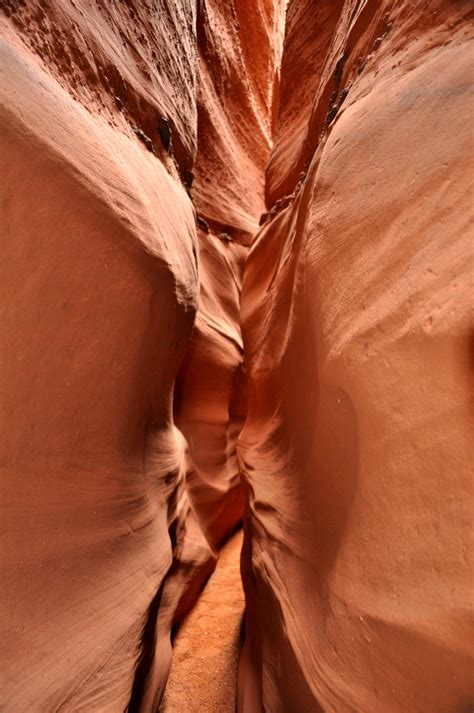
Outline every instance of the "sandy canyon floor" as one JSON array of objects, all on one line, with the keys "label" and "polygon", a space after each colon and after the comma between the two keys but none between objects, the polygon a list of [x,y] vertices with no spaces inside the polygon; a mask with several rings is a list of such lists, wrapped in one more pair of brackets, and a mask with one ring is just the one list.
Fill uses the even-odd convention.
[{"label": "sandy canyon floor", "polygon": [[221,551],[217,566],[198,601],[179,629],[175,638],[171,671],[160,713],[192,713],[199,710],[208,713],[232,713],[235,709],[235,699],[241,623],[244,610],[244,598],[240,574],[240,554],[242,543],[242,532],[238,531],[226,544]]}]

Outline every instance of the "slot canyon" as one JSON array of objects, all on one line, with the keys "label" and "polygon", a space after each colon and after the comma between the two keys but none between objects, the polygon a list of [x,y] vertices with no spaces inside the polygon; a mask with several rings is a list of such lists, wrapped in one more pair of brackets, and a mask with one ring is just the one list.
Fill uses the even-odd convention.
[{"label": "slot canyon", "polygon": [[472,399],[474,356],[471,299],[473,285],[474,7],[466,0],[0,0],[1,324],[1,605],[0,710],[9,713],[470,713],[474,710]]}]

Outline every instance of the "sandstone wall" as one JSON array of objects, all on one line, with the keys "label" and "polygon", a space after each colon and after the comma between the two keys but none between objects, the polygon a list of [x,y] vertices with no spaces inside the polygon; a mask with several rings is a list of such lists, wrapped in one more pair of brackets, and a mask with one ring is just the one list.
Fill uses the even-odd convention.
[{"label": "sandstone wall", "polygon": [[[1,105],[2,343],[1,349],[3,528],[2,542],[5,594],[2,610],[2,708],[8,711],[86,711],[155,710],[164,688],[170,661],[170,629],[194,601],[215,560],[214,547],[237,523],[243,510],[235,459],[235,440],[243,414],[239,401],[242,353],[238,314],[238,297],[245,247],[263,206],[263,169],[269,154],[270,113],[268,89],[274,82],[272,2],[259,5],[270,25],[256,25],[251,40],[262,49],[262,63],[255,57],[247,77],[234,72],[235,51],[245,69],[248,49],[236,22],[246,16],[246,3],[151,0],[124,3],[63,0],[28,2],[9,0],[1,4]],[[189,499],[187,479],[202,466],[218,497]],[[218,222],[198,240],[192,190],[200,212]],[[183,363],[194,374],[191,387],[174,396],[176,379]],[[251,120],[230,116],[243,93],[254,108]],[[227,132],[227,151],[209,149],[223,126]],[[245,162],[246,176],[224,167],[236,157]],[[207,400],[219,427],[207,435]],[[216,235],[236,229],[237,239],[231,244]],[[217,204],[234,196],[233,216]],[[213,271],[222,279],[220,286],[206,277]],[[202,402],[195,394],[209,378]],[[198,336],[208,336],[204,358]],[[191,448],[173,421],[182,423]],[[207,70],[208,56],[221,63]],[[243,182],[248,187],[245,200],[239,198]]]},{"label": "sandstone wall", "polygon": [[281,107],[265,186],[269,211],[250,251],[243,280],[242,315],[245,362],[248,374],[248,416],[238,447],[248,494],[244,552],[244,580],[248,605],[247,636],[240,673],[240,711],[273,712],[448,713],[472,708],[472,583],[469,556],[471,501],[469,421],[472,416],[469,303],[473,277],[470,211],[472,204],[472,15],[468,2],[321,2],[290,0],[282,65]]},{"label": "sandstone wall", "polygon": [[7,711],[154,711],[159,705],[171,661],[170,631],[192,604],[215,563],[218,547],[245,514],[243,574],[247,602],[246,635],[239,676],[239,710],[243,712],[460,713],[472,709],[470,522],[469,437],[472,335],[468,309],[473,274],[469,206],[472,202],[472,11],[466,1],[289,0],[280,77],[281,36],[285,2],[238,0],[4,1],[0,18],[1,285],[2,545],[3,582],[1,706]]},{"label": "sandstone wall", "polygon": [[200,301],[191,346],[180,374],[176,392],[176,420],[188,440],[191,460],[188,478],[188,489],[194,506],[204,524],[209,541],[216,546],[242,518],[243,497],[236,455],[236,443],[246,412],[246,393],[240,320],[240,295],[243,269],[249,245],[258,227],[258,220],[264,209],[264,176],[271,145],[274,78],[278,71],[279,45],[283,19],[282,4],[267,0],[256,2],[225,2],[211,0],[200,4],[197,20],[198,48],[198,146],[192,192],[198,216],[200,287]]}]

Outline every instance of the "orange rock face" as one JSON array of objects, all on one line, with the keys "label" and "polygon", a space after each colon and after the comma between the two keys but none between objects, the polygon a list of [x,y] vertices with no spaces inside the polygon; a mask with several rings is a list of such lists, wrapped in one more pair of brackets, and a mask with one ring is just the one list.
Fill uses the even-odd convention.
[{"label": "orange rock face", "polygon": [[282,69],[280,116],[265,186],[270,212],[250,251],[243,282],[242,315],[245,362],[248,374],[249,411],[238,449],[249,497],[244,550],[244,579],[248,607],[247,636],[240,674],[240,710],[246,713],[302,711],[443,713],[470,710],[474,697],[472,681],[471,575],[468,544],[472,506],[469,473],[470,362],[468,305],[473,273],[469,207],[472,197],[472,122],[469,111],[473,47],[467,3],[341,3],[294,0],[289,5]]},{"label": "orange rock face", "polygon": [[[0,17],[1,286],[2,338],[0,347],[3,607],[0,709],[11,712],[151,713],[159,708],[171,665],[171,631],[192,606],[216,562],[218,548],[244,517],[243,576],[246,598],[246,638],[240,661],[238,704],[241,713],[464,713],[473,707],[468,530],[471,512],[469,473],[470,363],[468,305],[473,273],[469,215],[472,144],[470,7],[466,2],[289,0],[282,48],[283,0],[129,0],[125,3],[82,0],[4,0]],[[215,667],[211,700],[227,700],[233,668],[220,691]],[[231,630],[233,667],[238,618],[221,630]]]},{"label": "orange rock face", "polygon": [[240,321],[240,298],[242,275],[249,244],[258,227],[258,220],[264,209],[264,171],[270,155],[273,84],[279,58],[277,38],[281,18],[272,2],[236,2],[233,8],[228,4],[212,0],[200,5],[197,21],[197,32],[199,41],[198,144],[192,193],[198,215],[200,299],[191,345],[178,380],[175,405],[176,419],[189,444],[190,463],[188,477],[188,491],[211,544],[216,547],[243,517],[243,495],[236,455],[236,442],[246,414],[246,393]]},{"label": "orange rock face", "polygon": [[[238,53],[241,69],[249,65],[245,43],[239,44],[237,18],[245,19],[245,3],[237,3],[232,11],[218,3],[168,2],[89,3],[64,0],[24,3],[13,0],[2,4],[1,26],[2,288],[2,478],[5,503],[2,548],[5,583],[1,707],[9,711],[46,710],[88,711],[155,710],[163,692],[171,660],[170,629],[191,606],[215,562],[214,546],[240,521],[243,501],[237,473],[235,442],[243,419],[242,348],[238,315],[240,284],[246,247],[263,207],[263,171],[270,151],[271,93],[275,69],[273,58],[273,3],[261,2],[248,40],[261,47],[263,63],[254,62],[246,76],[230,67]],[[234,109],[244,95],[254,111],[250,119],[227,108],[224,87],[231,92]],[[199,212],[211,227],[198,238],[191,189]],[[210,209],[213,198],[226,202],[234,200],[233,209]],[[222,32],[238,45],[220,41]],[[246,174],[236,170],[246,157]]]},{"label": "orange rock face", "polygon": [[[119,41],[119,18],[103,18],[98,8],[96,20],[70,3],[43,12],[27,4],[2,21],[1,101],[3,262],[2,267],[2,432],[2,483],[6,505],[2,549],[5,589],[3,613],[2,707],[6,710],[122,711],[141,682],[140,655],[150,649],[148,629],[164,596],[163,581],[177,557],[187,559],[186,579],[176,587],[161,643],[169,648],[169,629],[180,592],[212,566],[213,556],[184,495],[185,443],[172,421],[172,391],[176,375],[190,338],[198,295],[194,214],[186,192],[130,127],[139,123],[133,79],[141,82],[139,68]],[[113,61],[126,78],[130,107],[119,111],[101,83],[101,65],[109,76]],[[191,146],[195,138],[190,127],[183,126],[181,144]],[[160,658],[162,686],[169,661],[168,652]],[[175,105],[164,96],[161,109],[173,116]],[[84,44],[74,50],[63,40],[67,36]],[[175,555],[168,529],[177,531]],[[183,69],[182,87],[187,86],[188,67]]]}]

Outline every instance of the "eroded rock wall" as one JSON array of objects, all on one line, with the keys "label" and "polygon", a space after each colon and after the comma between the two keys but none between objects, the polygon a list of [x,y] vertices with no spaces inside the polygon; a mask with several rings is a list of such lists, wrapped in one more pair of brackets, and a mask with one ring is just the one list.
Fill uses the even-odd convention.
[{"label": "eroded rock wall", "polygon": [[[7,710],[123,711],[129,701],[146,634],[144,626],[156,613],[164,581],[174,559],[168,528],[186,532],[187,582],[173,591],[175,600],[197,573],[212,566],[213,556],[195,521],[184,491],[184,439],[172,424],[172,387],[191,334],[198,294],[195,222],[192,206],[170,158],[166,167],[141,140],[144,125],[164,112],[176,122],[175,140],[190,152],[196,140],[194,89],[195,69],[183,51],[181,71],[168,64],[168,82],[179,82],[183,89],[179,104],[163,89],[153,98],[141,71],[139,53],[152,67],[151,52],[162,53],[161,25],[147,24],[147,42],[135,44],[140,22],[134,23],[116,5],[55,3],[47,5],[22,4],[2,21],[2,306],[2,432],[2,484],[6,505],[2,551],[4,565],[2,706]],[[167,32],[192,44],[193,13],[172,14]],[[168,651],[161,659],[163,677],[169,660]],[[110,89],[113,67],[118,86]],[[160,151],[157,131],[150,137]],[[116,104],[115,93],[124,100],[121,109]]]},{"label": "eroded rock wall", "polygon": [[290,0],[282,67],[281,106],[266,183],[268,213],[250,251],[243,282],[242,315],[245,363],[248,375],[248,417],[240,438],[239,453],[248,494],[243,568],[247,602],[247,636],[240,669],[240,712],[249,713],[296,711],[454,713],[472,708],[472,584],[469,554],[472,485],[468,467],[471,455],[469,422],[472,417],[469,305],[473,276],[470,212],[472,205],[472,13],[468,2],[321,2]]},{"label": "eroded rock wall", "polygon": [[[472,129],[469,115],[471,16],[468,2],[378,2],[289,0],[280,87],[278,66],[284,3],[211,0],[117,2],[4,0],[1,7],[2,319],[1,353],[4,606],[2,610],[2,706],[8,711],[156,711],[166,681],[171,653],[170,630],[195,599],[215,560],[215,549],[246,512],[243,570],[248,609],[245,646],[240,667],[239,706],[244,713],[334,711],[440,713],[470,710],[469,591],[469,354],[468,291],[471,278],[468,215]],[[262,212],[262,223],[245,268],[242,308],[239,299],[245,262]]]},{"label": "eroded rock wall", "polygon": [[246,414],[246,389],[240,323],[240,295],[243,269],[249,245],[258,227],[258,220],[264,209],[264,176],[270,153],[272,129],[273,91],[280,60],[279,42],[283,21],[283,4],[272,0],[252,2],[210,0],[199,4],[197,23],[198,45],[198,146],[192,191],[198,217],[200,288],[200,300],[191,346],[180,374],[176,392],[176,419],[189,444],[190,463],[188,477],[188,491],[212,545],[217,546],[242,519],[243,497],[236,455],[236,442]]},{"label": "eroded rock wall", "polygon": [[[248,78],[233,72],[236,50],[245,69],[249,47],[228,48],[226,35],[239,44],[238,16],[246,17],[244,1],[231,8],[215,2],[104,2],[57,0],[38,2],[2,2],[1,26],[2,296],[2,479],[5,508],[2,520],[3,607],[2,706],[7,711],[155,711],[164,688],[170,661],[170,629],[192,603],[215,562],[213,547],[241,517],[234,444],[243,416],[239,395],[242,355],[238,308],[244,246],[263,206],[263,169],[269,154],[267,85],[273,82],[271,31],[253,27],[265,64],[255,55]],[[203,460],[220,497],[189,500],[187,479]],[[176,378],[183,362],[192,371],[192,387],[174,397]],[[228,129],[226,156],[209,148],[220,134],[205,115]],[[192,191],[199,209],[212,224],[212,230],[197,237]],[[233,116],[243,94],[255,108],[251,119]],[[237,154],[246,164],[246,175],[221,168]],[[210,410],[218,423],[217,436],[205,432]],[[211,379],[202,403],[192,391]],[[194,437],[203,458],[190,466]],[[273,3],[261,3],[273,28]],[[191,448],[173,420],[182,420]],[[205,70],[209,56],[222,63]],[[234,235],[236,240],[218,239],[220,232]],[[232,196],[232,211],[221,205]]]}]

